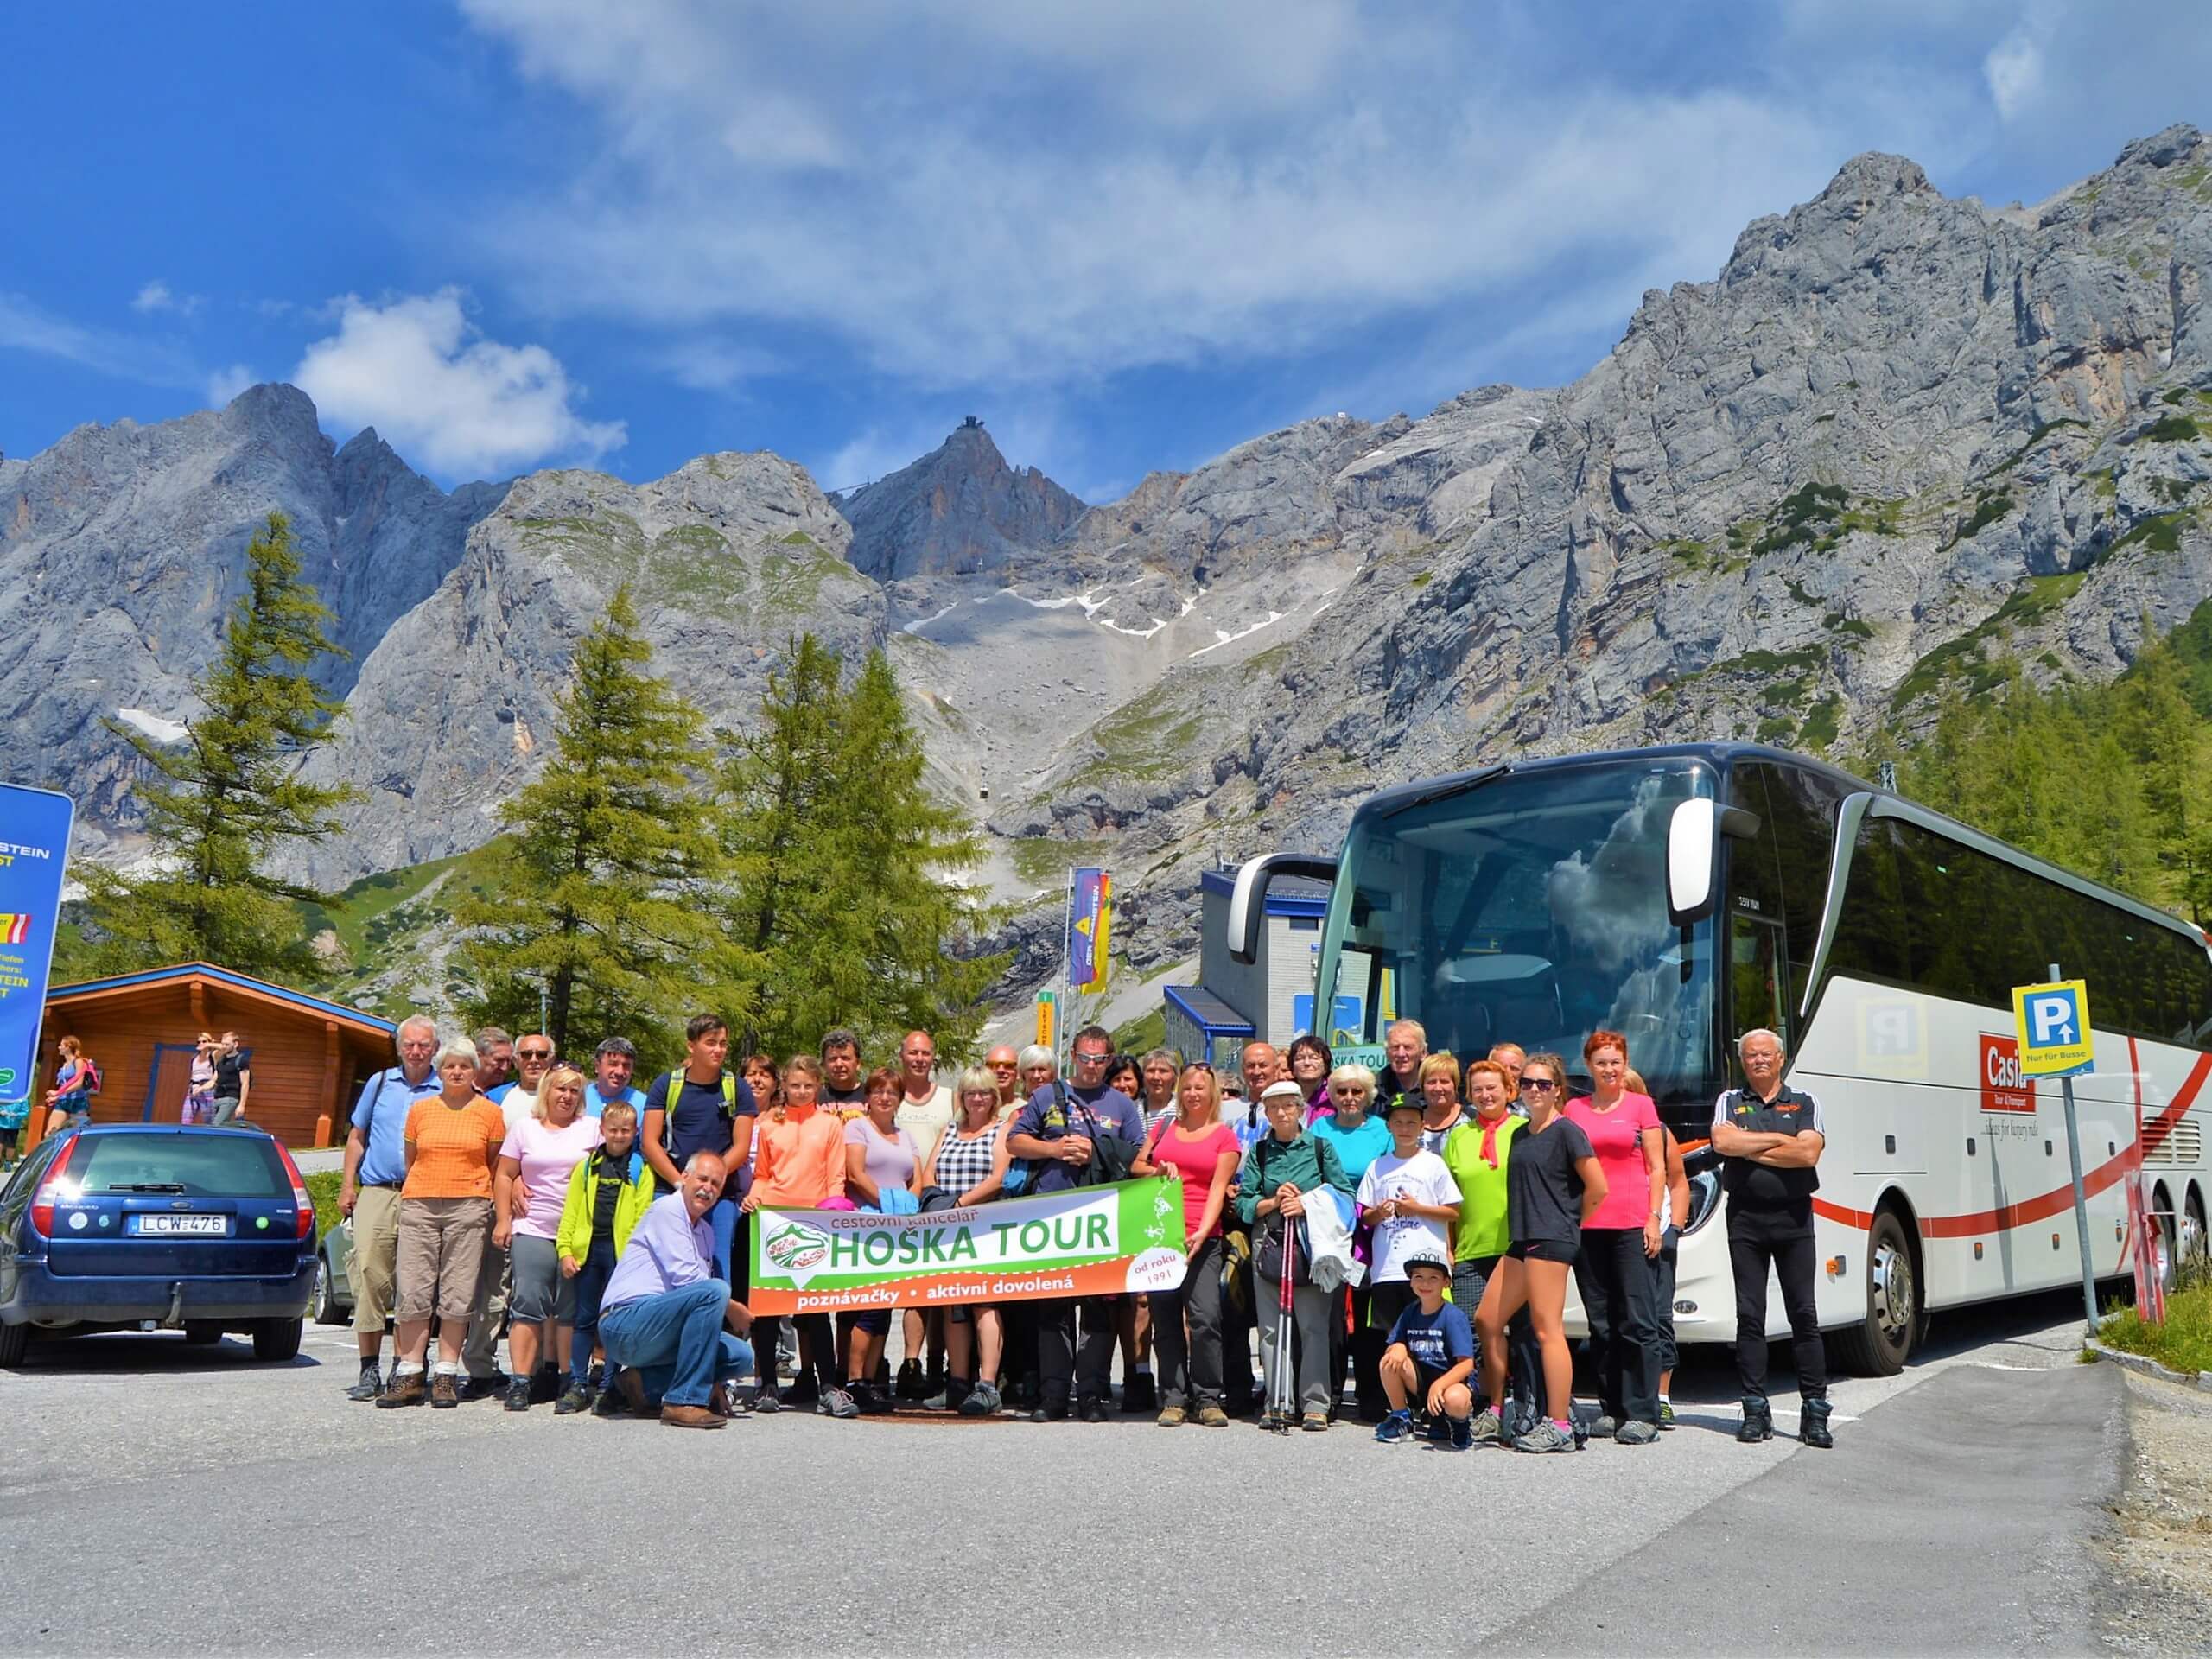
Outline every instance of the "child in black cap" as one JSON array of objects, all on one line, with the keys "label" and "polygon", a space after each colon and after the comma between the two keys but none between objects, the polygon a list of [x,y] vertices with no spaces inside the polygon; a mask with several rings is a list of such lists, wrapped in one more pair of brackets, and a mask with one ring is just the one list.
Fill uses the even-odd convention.
[{"label": "child in black cap", "polygon": [[1416,1300],[1400,1313],[1389,1333],[1388,1348],[1381,1361],[1381,1376],[1391,1408],[1375,1434],[1378,1443],[1400,1443],[1411,1433],[1414,1409],[1419,1409],[1441,1430],[1434,1437],[1456,1452],[1471,1448],[1472,1399],[1469,1385],[1476,1353],[1472,1327],[1466,1313],[1446,1300],[1451,1283],[1451,1262],[1442,1252],[1423,1246],[1405,1260],[1408,1282]]}]

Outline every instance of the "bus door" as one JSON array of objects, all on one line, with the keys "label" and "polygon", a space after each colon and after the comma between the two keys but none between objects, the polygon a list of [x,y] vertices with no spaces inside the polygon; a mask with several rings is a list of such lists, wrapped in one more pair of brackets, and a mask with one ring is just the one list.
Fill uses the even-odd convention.
[{"label": "bus door", "polygon": [[1730,918],[1729,947],[1730,1030],[1734,1037],[1761,1027],[1781,1034],[1785,1049],[1791,1046],[1783,989],[1788,982],[1783,928],[1779,919],[1738,912]]}]

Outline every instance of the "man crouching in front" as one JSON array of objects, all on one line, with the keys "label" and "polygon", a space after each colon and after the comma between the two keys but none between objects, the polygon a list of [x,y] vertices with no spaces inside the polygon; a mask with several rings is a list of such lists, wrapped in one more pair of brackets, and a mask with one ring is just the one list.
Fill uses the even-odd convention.
[{"label": "man crouching in front", "polygon": [[714,1273],[715,1233],[705,1217],[720,1198],[727,1174],[724,1160],[711,1152],[699,1152],[686,1161],[677,1189],[651,1204],[639,1222],[606,1287],[598,1330],[616,1391],[633,1415],[651,1415],[655,1402],[664,1427],[720,1429],[733,1412],[731,1382],[751,1371],[754,1357],[744,1338],[753,1316]]}]

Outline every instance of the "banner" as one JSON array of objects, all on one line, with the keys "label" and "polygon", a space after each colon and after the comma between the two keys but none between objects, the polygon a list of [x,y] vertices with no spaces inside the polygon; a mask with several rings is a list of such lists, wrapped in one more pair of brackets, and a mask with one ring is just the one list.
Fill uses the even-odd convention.
[{"label": "banner", "polygon": [[0,1116],[14,1117],[39,1090],[36,1072],[36,1043],[46,996],[73,814],[73,803],[66,794],[16,785],[0,785]]},{"label": "banner", "polygon": [[1073,915],[1069,976],[1072,988],[1080,993],[1102,990],[1107,983],[1111,916],[1111,880],[1109,873],[1097,868],[1078,868],[1074,874]]},{"label": "banner", "polygon": [[1173,1289],[1184,1275],[1184,1209],[1179,1182],[1152,1178],[920,1214],[887,1215],[872,1211],[761,1209],[753,1216],[750,1306],[756,1313],[776,1315],[892,1306],[918,1306]]}]

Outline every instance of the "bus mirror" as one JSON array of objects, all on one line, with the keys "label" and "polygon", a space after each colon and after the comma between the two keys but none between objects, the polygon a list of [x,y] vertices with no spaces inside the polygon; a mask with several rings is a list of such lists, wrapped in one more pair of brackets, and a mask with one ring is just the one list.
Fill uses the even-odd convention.
[{"label": "bus mirror", "polygon": [[1667,868],[1669,916],[1672,925],[1685,925],[1704,915],[1711,906],[1716,834],[1719,817],[1718,804],[1709,799],[1696,798],[1680,802],[1674,810],[1669,824]]},{"label": "bus mirror", "polygon": [[1256,962],[1265,912],[1264,900],[1268,883],[1277,874],[1294,874],[1333,882],[1338,864],[1335,858],[1309,854],[1276,853],[1247,861],[1238,870],[1230,898],[1226,925],[1227,943],[1232,960],[1247,965]]}]

